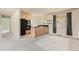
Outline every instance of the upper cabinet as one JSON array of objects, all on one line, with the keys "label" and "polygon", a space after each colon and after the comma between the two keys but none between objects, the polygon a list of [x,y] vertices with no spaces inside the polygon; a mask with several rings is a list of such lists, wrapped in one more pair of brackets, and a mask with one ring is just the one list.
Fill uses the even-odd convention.
[{"label": "upper cabinet", "polygon": [[21,18],[23,18],[27,20],[31,20],[32,18],[31,14],[21,11]]}]

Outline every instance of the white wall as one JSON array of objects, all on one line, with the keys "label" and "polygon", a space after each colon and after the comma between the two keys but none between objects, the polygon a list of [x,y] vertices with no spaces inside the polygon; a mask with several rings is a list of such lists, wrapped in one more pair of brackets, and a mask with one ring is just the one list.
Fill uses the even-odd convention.
[{"label": "white wall", "polygon": [[1,25],[1,14],[0,16],[0,27]]},{"label": "white wall", "polygon": [[0,39],[2,39],[2,27],[0,25]]},{"label": "white wall", "polygon": [[[56,34],[60,35],[64,35],[65,37],[66,33],[66,23],[63,27],[61,24],[62,23],[59,24],[60,27],[57,26],[57,33]],[[59,16],[64,18],[58,18],[56,19],[61,21],[60,22],[62,21],[60,20],[66,20],[66,14],[59,14],[61,15],[56,15],[56,17]],[[54,23],[50,24],[49,25],[49,33],[52,34],[53,32],[53,24]],[[53,22],[53,16],[54,15],[49,15],[51,16],[48,16],[51,20]],[[63,21],[63,23],[64,23],[64,22]]]},{"label": "white wall", "polygon": [[72,14],[72,31],[73,37],[79,38],[79,11],[73,11]]},{"label": "white wall", "polygon": [[[79,38],[79,10],[74,10],[76,11],[72,11],[72,37]],[[56,35],[57,34],[61,34],[59,35],[63,34],[61,35],[66,35],[67,37],[66,32],[66,25],[64,28],[63,26],[59,29],[58,27]],[[49,27],[49,33],[52,33],[53,29],[53,24],[50,24]],[[52,16],[50,14],[52,21],[53,19],[53,14]],[[66,19],[65,17],[64,19]],[[60,15],[61,15],[61,14],[60,13]]]},{"label": "white wall", "polygon": [[14,36],[15,37],[19,39],[20,37],[20,10],[19,9],[17,10],[16,11],[11,17],[11,31]]},{"label": "white wall", "polygon": [[41,24],[41,16],[35,16],[37,15],[33,16],[32,15],[31,26],[33,26],[33,27]]},{"label": "white wall", "polygon": [[[0,39],[2,39],[2,30],[1,21],[0,24]],[[0,22],[1,20],[1,14],[0,16]]]},{"label": "white wall", "polygon": [[49,15],[51,16],[48,16],[52,22],[51,23],[50,25],[49,23],[49,33],[52,34],[53,30],[53,15]]},{"label": "white wall", "polygon": [[66,32],[67,24],[67,19],[66,14],[62,14],[55,16],[57,17],[56,22],[57,26],[57,30],[56,34],[66,36]]}]

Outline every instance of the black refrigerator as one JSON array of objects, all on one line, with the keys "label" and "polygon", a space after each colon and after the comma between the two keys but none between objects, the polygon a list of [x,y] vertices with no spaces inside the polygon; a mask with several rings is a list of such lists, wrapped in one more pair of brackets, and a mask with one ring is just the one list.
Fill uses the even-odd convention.
[{"label": "black refrigerator", "polygon": [[21,30],[21,35],[25,35],[27,30],[30,30],[31,28],[31,21],[29,20],[24,19],[20,19],[21,28],[20,26]]}]

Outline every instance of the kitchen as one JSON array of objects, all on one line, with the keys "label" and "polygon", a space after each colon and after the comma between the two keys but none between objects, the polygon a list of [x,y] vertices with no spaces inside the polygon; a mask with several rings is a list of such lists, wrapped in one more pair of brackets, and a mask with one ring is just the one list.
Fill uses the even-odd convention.
[{"label": "kitchen", "polygon": [[[24,11],[21,11],[21,21],[20,22],[21,22],[21,36],[24,36],[25,35],[25,36],[29,36],[35,38],[43,35],[48,34],[49,31],[49,27],[47,23],[45,23],[46,21],[44,21],[45,19],[47,20],[45,16],[42,16],[42,15],[34,15],[30,13],[24,12]],[[27,20],[25,21],[25,24],[23,23],[24,25],[22,25],[22,22],[24,18],[24,20]],[[23,30],[23,28],[26,28],[25,30]],[[26,21],[29,21],[26,23]],[[30,26],[27,26],[27,24]],[[27,29],[28,27],[29,29]],[[24,33],[23,32],[24,31]],[[26,25],[25,24],[26,24]],[[24,27],[25,26],[25,27]]]},{"label": "kitchen", "polygon": [[[39,15],[39,14],[34,14],[34,13],[29,12],[26,9],[24,10],[24,9],[11,9],[12,10],[8,9],[8,10],[11,10],[9,11],[10,13],[7,13],[7,10],[6,9],[5,10],[4,9],[1,9],[1,12],[2,14],[1,14],[1,17],[3,14],[4,16],[9,16],[11,20],[10,20],[10,26],[9,26],[9,30],[10,32],[9,33],[12,35],[15,36],[15,38],[19,39],[20,37],[25,36],[27,37],[28,36],[28,37],[33,37],[34,38],[38,37],[46,34],[48,34],[49,31],[49,27],[47,23],[45,23],[46,21],[44,21],[45,20],[45,16],[42,15]],[[27,23],[28,23],[28,26],[25,26],[24,30],[22,29],[23,27],[21,28],[21,20],[23,20],[24,19],[26,23],[25,23],[27,25]],[[4,35],[1,33],[1,38]],[[22,31],[23,31],[23,35],[21,35],[22,34]],[[1,29],[2,29],[2,26]],[[28,28],[28,27],[30,27]],[[23,30],[21,31],[21,30]],[[6,11],[5,10],[6,10]],[[29,23],[28,22],[29,22]],[[2,25],[2,24],[1,24]],[[8,33],[7,34],[8,34]]]}]

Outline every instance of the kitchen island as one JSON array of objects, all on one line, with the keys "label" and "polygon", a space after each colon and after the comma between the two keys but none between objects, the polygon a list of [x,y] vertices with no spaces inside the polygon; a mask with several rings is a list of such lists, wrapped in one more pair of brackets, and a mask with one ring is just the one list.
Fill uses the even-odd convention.
[{"label": "kitchen island", "polygon": [[39,25],[35,27],[32,27],[31,32],[32,37],[36,38],[37,37],[47,34],[48,34],[49,30],[49,29],[48,25]]}]

